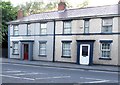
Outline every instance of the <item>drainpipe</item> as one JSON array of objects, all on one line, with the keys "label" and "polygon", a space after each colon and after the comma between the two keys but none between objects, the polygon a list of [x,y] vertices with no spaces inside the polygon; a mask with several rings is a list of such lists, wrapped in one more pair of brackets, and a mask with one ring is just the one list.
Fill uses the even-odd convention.
[{"label": "drainpipe", "polygon": [[10,25],[8,25],[8,58],[10,58]]},{"label": "drainpipe", "polygon": [[53,62],[55,62],[55,20],[53,20],[54,22],[54,29],[53,32],[54,30],[53,35]]}]

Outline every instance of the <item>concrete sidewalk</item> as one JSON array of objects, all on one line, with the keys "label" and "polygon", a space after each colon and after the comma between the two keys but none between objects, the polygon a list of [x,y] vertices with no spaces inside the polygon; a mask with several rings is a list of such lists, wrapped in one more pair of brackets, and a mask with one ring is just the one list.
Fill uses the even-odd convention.
[{"label": "concrete sidewalk", "polygon": [[79,65],[70,63],[66,63],[54,62],[40,61],[32,61],[22,60],[12,59],[2,58],[2,62],[5,63],[10,63],[21,64],[28,65],[43,66],[52,67],[67,68],[77,69],[90,70],[105,71],[116,72],[120,72],[120,67],[114,66],[99,65],[85,66],[87,65]]}]

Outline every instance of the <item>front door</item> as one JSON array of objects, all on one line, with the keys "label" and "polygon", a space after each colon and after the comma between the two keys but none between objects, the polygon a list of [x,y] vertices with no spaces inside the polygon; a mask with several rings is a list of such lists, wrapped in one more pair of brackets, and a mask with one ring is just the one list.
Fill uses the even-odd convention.
[{"label": "front door", "polygon": [[24,60],[28,60],[28,47],[29,45],[28,44],[24,44]]},{"label": "front door", "polygon": [[90,44],[81,44],[80,47],[80,59],[79,57],[80,61],[79,59],[80,64],[87,65],[89,65],[90,52]]}]

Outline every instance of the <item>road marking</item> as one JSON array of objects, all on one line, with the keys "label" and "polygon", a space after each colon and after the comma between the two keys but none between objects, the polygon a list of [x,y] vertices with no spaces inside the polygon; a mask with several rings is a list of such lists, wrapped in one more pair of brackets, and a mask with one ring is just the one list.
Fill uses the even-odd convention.
[{"label": "road marking", "polygon": [[113,73],[118,74],[118,72],[114,72],[102,71],[90,70],[87,71],[94,72],[98,72],[103,73],[101,72],[108,73]]},{"label": "road marking", "polygon": [[16,73],[21,72],[23,71],[5,71],[8,73]]},{"label": "road marking", "polygon": [[47,74],[45,73],[21,73],[19,74],[12,74],[15,75],[19,76],[22,75],[31,75],[42,74]]},{"label": "road marking", "polygon": [[83,83],[98,83],[109,82],[111,80],[100,80],[102,81],[97,81],[85,82]]},{"label": "road marking", "polygon": [[[36,67],[49,68],[61,69],[70,70],[74,70],[78,71],[76,70],[81,71],[85,71],[87,70],[80,69],[76,69],[66,68],[54,67],[47,67],[39,66],[31,65],[19,64],[15,64],[11,63],[12,65],[25,66],[32,67]],[[87,71],[94,72],[99,72],[103,73],[101,72],[108,73],[113,73],[118,74],[118,72],[114,72],[102,71],[89,70]],[[8,63],[3,63],[1,64],[6,64],[11,65]]]},{"label": "road marking", "polygon": [[[39,66],[27,65],[23,64],[25,65],[21,64],[13,64],[12,62],[12,65],[24,66],[33,67],[37,67],[48,68],[61,69],[67,70],[71,70],[82,71],[86,71],[82,69],[78,69],[68,68],[64,68],[60,67],[62,68],[58,67],[47,67]],[[11,64],[5,63],[2,64],[6,64],[10,65]]]},{"label": "road marking", "polygon": [[[117,82],[119,82],[115,80],[111,80],[101,79],[94,78],[90,78],[86,77],[88,78],[84,77],[80,77],[80,78],[92,80],[96,80],[96,83],[102,82],[101,83],[104,81],[106,81],[107,82],[108,81]],[[90,82],[85,82],[88,83]],[[91,81],[90,83],[92,83]]]},{"label": "road marking", "polygon": [[0,76],[5,77],[12,78],[21,79],[32,80],[36,80],[32,78],[27,78],[23,77],[25,78],[13,76],[5,75],[0,75]]},{"label": "road marking", "polygon": [[39,80],[42,79],[40,80],[45,79],[54,79],[65,78],[70,78],[70,76],[58,76],[56,77],[52,77],[40,78],[35,78],[35,79]]},{"label": "road marking", "polygon": [[85,79],[96,80],[103,80],[103,79],[91,78],[87,78],[89,77],[85,78],[87,77],[79,77]]}]

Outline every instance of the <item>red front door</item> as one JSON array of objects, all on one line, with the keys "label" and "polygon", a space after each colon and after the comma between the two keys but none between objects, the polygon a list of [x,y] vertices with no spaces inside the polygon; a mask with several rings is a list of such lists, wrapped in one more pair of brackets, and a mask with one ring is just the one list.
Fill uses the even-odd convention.
[{"label": "red front door", "polygon": [[28,44],[24,44],[24,60],[28,60]]}]

